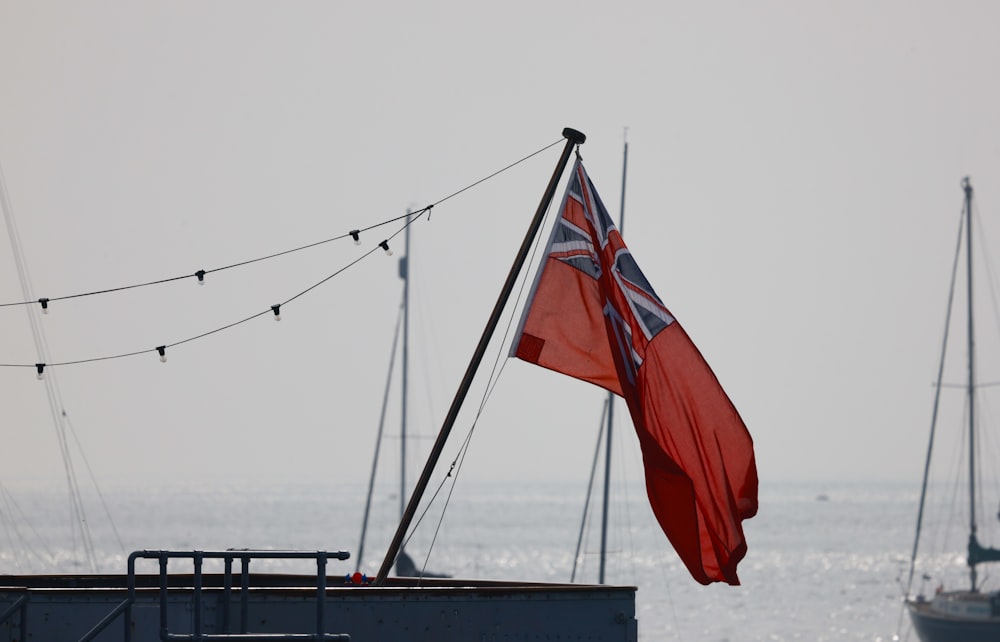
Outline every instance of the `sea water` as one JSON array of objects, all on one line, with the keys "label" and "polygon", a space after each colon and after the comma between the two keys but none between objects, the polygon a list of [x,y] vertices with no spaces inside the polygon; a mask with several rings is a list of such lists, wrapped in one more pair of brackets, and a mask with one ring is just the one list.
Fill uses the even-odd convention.
[{"label": "sea water", "polygon": [[[654,521],[641,486],[616,489],[609,515],[606,583],[637,587],[636,605],[640,640],[701,640],[719,642],[807,640],[868,640],[915,639],[902,612],[902,590],[913,540],[918,492],[907,485],[763,484],[758,515],[744,524],[750,550],[739,568],[741,586],[701,586],[690,577]],[[173,482],[167,485],[102,488],[103,502],[87,501],[82,517],[71,510],[66,490],[6,483],[0,489],[0,573],[81,572],[123,573],[129,551],[144,549],[207,550],[254,548],[352,551],[354,559],[331,563],[330,574],[355,571],[366,491],[362,486],[214,482],[210,484]],[[583,518],[586,489],[574,484],[475,484],[440,493],[406,547],[420,568],[461,578],[569,582],[579,539],[581,544],[574,581],[596,584],[599,570],[599,506]],[[374,495],[360,570],[374,576],[398,518],[399,498],[386,491]],[[254,570],[311,571],[302,561],[261,561]],[[84,519],[89,527],[90,545],[76,526]]]}]

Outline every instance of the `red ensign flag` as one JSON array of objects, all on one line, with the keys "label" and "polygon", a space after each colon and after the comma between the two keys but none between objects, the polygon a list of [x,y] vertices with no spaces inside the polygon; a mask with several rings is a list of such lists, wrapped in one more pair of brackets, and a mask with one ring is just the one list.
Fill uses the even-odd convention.
[{"label": "red ensign flag", "polygon": [[622,396],[627,402],[643,453],[647,493],[655,516],[692,576],[704,585],[718,580],[738,585],[737,565],[747,552],[741,521],[756,515],[758,485],[752,439],[738,413],[697,348],[650,287],[619,234],[579,160],[576,164],[542,265],[524,313],[512,353],[519,358],[595,384]]}]

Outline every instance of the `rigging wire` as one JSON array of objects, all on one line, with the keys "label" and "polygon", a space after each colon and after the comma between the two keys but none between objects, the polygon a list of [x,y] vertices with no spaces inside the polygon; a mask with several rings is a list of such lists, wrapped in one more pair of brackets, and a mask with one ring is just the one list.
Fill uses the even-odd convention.
[{"label": "rigging wire", "polygon": [[[510,349],[498,350],[475,415],[472,420],[469,429],[445,475],[426,504],[425,508],[410,530],[399,550],[403,550],[442,490],[450,478],[451,483],[439,516],[430,545],[426,553],[421,573],[425,570],[440,532],[446,512],[449,506],[463,465],[470,448],[473,435],[487,403],[493,392],[506,365],[507,360],[500,357]],[[520,284],[514,306],[509,306],[510,312],[503,337],[500,343],[501,348],[507,345],[513,324],[514,312],[519,306],[527,283],[527,271],[523,270],[519,276]],[[531,255],[526,263],[534,264],[541,241],[541,235],[535,235]],[[547,209],[543,219],[542,228],[549,214]],[[578,148],[575,154],[580,155]]]},{"label": "rigging wire", "polygon": [[[990,382],[981,383],[977,382],[974,386],[976,390],[1000,386],[1000,381],[992,381]],[[968,390],[968,384],[941,383],[941,388],[950,388]]]},{"label": "rigging wire", "polygon": [[[967,430],[959,430],[957,439],[943,455],[943,473],[933,492],[929,490],[927,503],[937,506],[941,510],[940,518],[927,524],[922,535],[924,553],[922,560],[925,570],[921,577],[924,581],[935,578],[941,583],[944,573],[954,567],[954,551],[962,548],[967,543],[952,525],[968,522],[968,502],[960,500],[966,489],[968,480],[966,472],[968,451]],[[968,426],[969,407],[967,394],[960,397],[956,426]],[[905,601],[900,607],[905,608]]]},{"label": "rigging wire", "polygon": [[388,406],[395,360],[402,322],[404,305],[401,300],[396,322],[391,350],[387,377],[383,397],[376,438],[376,443],[363,517],[356,562],[355,572],[360,572],[364,551],[364,547],[376,474]]},{"label": "rigging wire", "polygon": [[[9,542],[13,543],[8,528],[12,529],[20,545],[19,549],[27,552],[29,557],[35,557],[44,564],[51,564],[55,559],[50,547],[43,537],[34,527],[21,507],[7,487],[0,483],[0,499],[7,509],[8,519],[4,521],[4,531]],[[26,525],[31,532],[31,537],[26,537],[18,527],[18,521]],[[21,569],[21,556],[15,553],[14,558],[15,568]],[[35,549],[36,544],[40,545],[43,550],[44,556]],[[3,517],[3,511],[0,509],[0,517]],[[14,550],[13,546],[8,550]]]},{"label": "rigging wire", "polygon": [[[56,378],[51,376],[45,380],[45,392],[60,450],[69,493],[70,516],[75,549],[77,532],[79,532],[85,556],[93,572],[98,572],[98,565],[88,524],[84,504],[67,439],[66,428],[60,413],[64,406]],[[12,206],[9,199],[4,173],[0,165],[0,209],[2,209],[18,277],[23,296],[30,299],[32,290],[31,280]],[[24,308],[27,314],[36,352],[40,362],[45,362],[48,349],[47,342],[42,328],[32,308]]]},{"label": "rigging wire", "polygon": [[[986,248],[987,233],[979,210],[978,201],[973,201],[973,214],[978,233],[976,237],[980,246],[978,254],[985,265],[984,273],[989,290],[993,322],[992,327],[1000,329],[1000,302],[998,298],[997,272],[995,270],[991,254]],[[984,457],[984,453],[996,455],[997,445],[990,430],[980,429],[977,433],[977,461],[998,461],[995,456]],[[977,403],[979,426],[995,426],[994,416],[989,405],[989,397],[980,390],[984,385],[976,385],[980,403]],[[985,477],[988,473],[992,476],[990,487],[995,489],[1000,487],[997,470],[992,466],[988,472],[983,466],[976,466],[980,476],[977,482],[979,489],[986,489]],[[985,493],[979,493],[979,510],[982,515],[994,514],[994,511],[986,509]],[[994,521],[990,520],[986,522],[988,528]],[[995,533],[996,529],[992,527],[991,532]]]},{"label": "rigging wire", "polygon": [[[498,350],[488,377],[478,408],[465,438],[462,443],[442,485],[451,477],[454,469],[454,478],[438,522],[432,542],[432,548],[443,521],[443,518],[451,499],[460,472],[471,445],[471,440],[488,401],[499,382],[508,360],[502,359],[502,355],[509,352],[508,342],[511,338],[511,331],[514,324],[514,311],[518,309],[525,292],[528,279],[526,270],[522,270],[519,279],[520,283],[514,305],[509,307],[510,312],[500,345],[502,349]],[[536,235],[527,264],[535,264],[539,248],[542,243],[542,235]],[[544,228],[551,210],[547,210],[544,215],[542,225],[540,229]],[[578,146],[575,152],[577,157],[582,158]],[[440,485],[434,496],[440,491]],[[430,550],[426,556],[430,557]]]},{"label": "rigging wire", "polygon": [[[0,363],[0,367],[47,367],[76,365],[125,358],[143,354],[158,352],[160,347],[167,349],[188,343],[228,330],[274,311],[273,306],[244,318],[188,338],[165,344],[156,348],[152,348],[110,355],[51,363],[43,362],[36,364],[24,364]],[[304,290],[277,305],[281,306],[300,297],[345,271],[373,253],[378,249],[378,245],[353,261]]]},{"label": "rigging wire", "polygon": [[[951,511],[942,526],[963,521],[967,521],[969,516],[967,512],[958,512],[968,506],[967,502],[959,501],[959,497],[967,484],[967,478],[962,468],[962,463],[967,462],[966,457],[969,451],[968,446],[968,432],[963,429],[960,433],[960,440],[955,449],[952,456],[953,460],[951,486],[951,498],[948,504]],[[968,426],[970,408],[967,396],[963,396],[963,406],[960,425]],[[949,538],[954,534],[949,530],[944,532],[942,539],[943,545],[942,550],[954,550]]]},{"label": "rigging wire", "polygon": [[[239,320],[191,337],[152,348],[96,357],[50,363],[43,356],[36,364],[16,363],[0,363],[0,367],[12,367],[37,368],[40,376],[46,367],[74,365],[119,359],[157,352],[163,357],[166,349],[204,338],[235,327],[272,312],[277,316],[279,308],[303,296],[352,267],[381,248],[388,252],[388,241],[393,239],[413,223],[425,215],[429,218],[434,207],[504,172],[561,142],[556,141],[463,188],[456,191],[423,208],[392,219],[380,225],[406,219],[405,224],[380,243],[333,273],[278,304]],[[212,270],[216,271],[278,256],[326,242],[322,241],[314,244],[225,267]],[[358,238],[358,229],[340,238],[351,236]],[[119,291],[113,288],[99,292]],[[18,304],[35,303],[37,301],[26,301]],[[59,299],[57,298],[44,299],[48,302]],[[198,271],[202,276],[209,271]],[[167,282],[162,280],[155,283]]]},{"label": "rigging wire", "polygon": [[[591,522],[588,518],[590,506],[593,500],[592,495],[592,489],[596,476],[597,463],[603,441],[604,428],[609,410],[613,410],[608,401],[609,397],[606,397],[602,407],[601,424],[599,428],[598,440],[592,464],[590,477],[584,503],[584,508],[570,582],[575,582],[576,568],[579,560],[583,557],[580,552],[585,529],[589,538]],[[622,523],[626,525],[624,531],[630,540],[628,550],[638,550],[634,542],[634,530],[632,526],[632,519],[628,480],[623,476],[617,476],[613,479],[619,494],[625,499],[613,505],[616,512],[614,523]],[[626,456],[622,448],[615,448],[614,452],[618,460],[617,470],[630,470],[632,462],[626,460]],[[635,576],[637,571],[632,558],[631,577]]]},{"label": "rigging wire", "polygon": [[[457,483],[457,479],[470,448],[473,435],[487,403],[496,387],[508,361],[507,359],[502,359],[502,355],[510,351],[508,343],[511,337],[511,331],[514,324],[514,311],[518,309],[525,292],[528,280],[527,275],[528,271],[522,271],[518,293],[513,306],[509,306],[510,312],[500,346],[488,377],[481,400],[467,434],[460,447],[457,455],[448,472],[447,477],[452,477],[452,469],[454,469],[454,478],[438,522],[432,542],[432,546],[436,540],[446,511]],[[542,243],[542,235],[536,235],[528,264],[535,264],[539,248]],[[543,229],[550,213],[546,211],[542,225]],[[579,148],[575,153],[580,156]],[[429,559],[430,549],[427,554]]]},{"label": "rigging wire", "polygon": [[[420,272],[419,266],[414,270],[414,256],[409,254],[406,256],[407,283],[412,292],[408,299],[409,313],[416,320],[410,322],[419,334],[418,341],[409,340],[409,351],[413,351],[415,345],[418,352],[417,359],[410,360],[420,364],[424,375],[416,379],[425,386],[423,394],[416,396],[425,403],[423,420],[413,421],[412,415],[413,411],[412,406],[407,407],[407,421],[411,427],[406,435],[406,439],[434,439],[434,434],[418,432],[421,426],[438,426],[440,414],[436,411],[434,401],[437,396],[432,383],[436,381],[440,385],[444,378],[441,371],[441,360],[431,357],[443,353],[437,335],[434,331],[435,325],[425,306],[427,299],[421,295],[421,282],[413,279],[408,275]],[[420,575],[425,575],[430,558],[429,554],[424,556]],[[429,368],[436,365],[436,370],[433,374]],[[418,263],[420,254],[416,254]],[[413,381],[410,376],[407,381]]]},{"label": "rigging wire", "polygon": [[[625,525],[624,533],[628,536],[628,551],[634,551],[638,550],[634,540],[635,529],[633,527],[632,505],[630,500],[628,480],[622,475],[618,475],[618,493],[624,497],[624,501],[616,502],[616,523]],[[618,470],[626,471],[635,468],[627,465],[623,448],[619,447],[615,449],[618,454]],[[635,567],[635,559],[632,555],[627,558],[631,564],[629,577],[635,577],[637,571]],[[620,430],[618,444],[622,443]],[[619,537],[621,532],[619,529]]]},{"label": "rigging wire", "polygon": [[62,410],[62,416],[75,442],[89,477],[93,485],[98,498],[106,516],[118,545],[120,551],[125,554],[125,546],[112,516],[110,510],[103,493],[98,485],[96,477],[90,464],[74,426],[65,410]]},{"label": "rigging wire", "polygon": [[[501,361],[501,355],[506,351],[498,350],[497,356],[494,362],[478,407],[469,429],[454,458],[447,472],[430,498],[420,516],[415,522],[411,530],[400,549],[404,549],[449,479],[452,481],[445,499],[429,546],[422,565],[421,576],[425,571],[442,526],[444,517],[450,504],[463,464],[471,446],[471,440],[488,400],[492,395],[506,364],[506,360]],[[513,317],[511,313],[501,346],[505,345],[508,338]],[[522,292],[525,279],[522,275]],[[512,309],[517,307],[516,302]]]},{"label": "rigging wire", "polygon": [[[977,455],[978,461],[998,461],[995,456],[988,456],[996,454],[996,441],[992,439],[988,430],[980,430],[980,438],[977,442]],[[977,407],[980,420],[980,426],[996,426],[995,417],[992,407],[985,398],[981,396]],[[986,480],[991,482],[990,488],[997,488],[997,473],[991,466],[988,472],[983,466],[980,470],[979,488],[986,489]],[[987,509],[986,493],[979,493],[979,514],[986,516],[993,515],[1000,517],[996,511]],[[984,519],[984,523],[979,527],[989,535],[994,535],[996,531],[994,519]],[[984,541],[990,541],[994,538],[989,536],[979,538]],[[990,479],[986,479],[987,475]]]},{"label": "rigging wire", "polygon": [[960,223],[946,310],[945,326],[937,379],[938,383],[935,393],[931,420],[929,444],[926,457],[918,511],[915,537],[911,555],[910,566],[904,596],[909,596],[911,589],[923,518],[927,489],[927,485],[937,421],[944,367],[948,341],[959,259],[962,243],[962,233],[964,225],[964,217],[960,217]]},{"label": "rigging wire", "polygon": [[397,222],[412,215],[421,215],[425,213],[429,216],[433,208],[497,176],[561,143],[565,139],[560,139],[543,147],[472,183],[414,212],[398,216],[336,236],[263,256],[249,259],[211,269],[202,269],[193,273],[173,276],[150,281],[115,287],[109,287],[73,294],[35,299],[26,296],[28,300],[0,303],[0,307],[26,306],[40,304],[47,309],[48,303],[117,292],[163,284],[195,277],[201,282],[206,275],[280,257],[351,237],[357,242],[360,234],[387,225]]},{"label": "rigging wire", "polygon": [[584,508],[574,556],[571,574],[570,583],[574,583],[583,539],[585,531],[590,532],[587,528],[589,511],[592,492],[596,475],[597,466],[601,449],[600,447],[603,439],[606,418],[610,403],[608,397],[606,397],[603,404],[599,425],[597,441],[584,503]]},{"label": "rigging wire", "polygon": [[[9,510],[5,511],[5,507],[0,503],[0,526],[2,526],[4,536],[7,543],[6,549],[11,550],[15,550],[16,548],[14,540],[11,536],[10,529],[8,525],[8,521],[5,517],[5,512],[10,512]],[[20,556],[16,554],[12,556],[17,571],[21,572]],[[5,499],[3,486],[0,482],[0,501]],[[11,521],[11,525],[16,529],[16,522]],[[23,542],[23,539],[18,532],[18,539]]]},{"label": "rigging wire", "polygon": [[[420,397],[426,404],[426,421],[429,426],[439,425],[439,417],[444,416],[435,408],[435,384],[440,389],[446,379],[442,369],[442,360],[433,357],[444,353],[437,333],[433,331],[436,326],[432,316],[425,306],[425,298],[421,291],[421,284],[418,280],[410,285],[415,289],[411,299],[410,313],[415,319],[413,324],[421,333],[416,342],[411,341],[411,351],[415,342],[418,352],[415,360],[420,366],[424,376],[416,378],[426,387]],[[433,439],[434,434],[420,436]],[[411,260],[408,256],[407,261]]]},{"label": "rigging wire", "polygon": [[[435,499],[442,489],[447,477],[438,487],[428,502],[426,507],[417,520],[412,531],[407,537],[399,550],[403,551],[416,533],[417,528],[427,514]],[[433,400],[434,396],[428,385],[426,393],[423,397],[430,406],[428,413],[431,424],[435,423],[435,414],[433,406]],[[431,346],[431,354],[437,354],[441,352],[437,348],[436,336],[432,335],[429,340],[418,341],[417,345],[426,349],[427,345]],[[423,364],[425,377],[420,378],[426,385],[432,378],[427,370],[427,364],[434,361],[428,358],[417,360]],[[430,549],[424,557],[419,574],[420,578],[426,575],[426,569],[430,559]],[[417,293],[415,299],[418,308],[417,313],[419,319],[424,320],[421,296]],[[413,257],[408,254],[404,259],[406,263],[406,279],[412,272],[411,261]],[[429,327],[433,325],[425,322],[417,325],[421,327]],[[411,287],[419,287],[419,283],[411,285]],[[392,367],[390,363],[390,377],[391,375]],[[411,436],[407,438],[413,438],[419,436]],[[433,542],[429,548],[433,549]]]}]

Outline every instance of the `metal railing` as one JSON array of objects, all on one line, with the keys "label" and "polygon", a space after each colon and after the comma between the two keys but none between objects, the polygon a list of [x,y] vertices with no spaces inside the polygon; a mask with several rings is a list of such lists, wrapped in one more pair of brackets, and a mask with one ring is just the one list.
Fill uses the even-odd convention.
[{"label": "metal railing", "polygon": [[[159,591],[160,637],[162,641],[222,642],[236,640],[251,642],[276,642],[293,640],[312,641],[350,641],[349,634],[327,634],[325,619],[326,591],[326,567],[328,559],[345,560],[351,555],[347,552],[250,550],[245,549],[221,551],[138,551],[131,553],[128,559],[128,596],[82,638],[79,642],[89,642],[124,613],[124,641],[132,641],[132,610],[136,594],[136,580],[135,567],[137,559],[155,559],[159,561]],[[249,564],[252,559],[315,559],[317,567],[316,578],[316,633],[248,633],[249,606]],[[173,558],[191,559],[193,563],[193,632],[188,634],[170,633],[168,626],[168,561]],[[225,568],[223,576],[222,600],[223,614],[222,633],[206,634],[203,630],[203,580],[202,567],[204,559],[223,559]],[[237,559],[241,560],[240,583],[240,624],[238,633],[231,632],[230,608],[233,586],[232,562]],[[26,595],[8,609],[11,613],[27,599]],[[22,628],[25,618],[22,612]]]}]

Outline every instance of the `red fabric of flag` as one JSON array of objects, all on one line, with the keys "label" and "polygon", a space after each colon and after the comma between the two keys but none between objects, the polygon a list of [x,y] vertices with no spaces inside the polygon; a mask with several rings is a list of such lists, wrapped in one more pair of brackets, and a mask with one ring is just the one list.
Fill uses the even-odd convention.
[{"label": "red fabric of flag", "polygon": [[741,522],[756,514],[758,483],[751,435],[704,358],[652,289],[626,247],[579,160],[574,167],[561,210],[512,348],[518,358],[596,384],[625,398],[641,445],[648,497],[657,520],[693,577],[700,583],[725,582],[738,585],[737,564],[748,551]]}]

